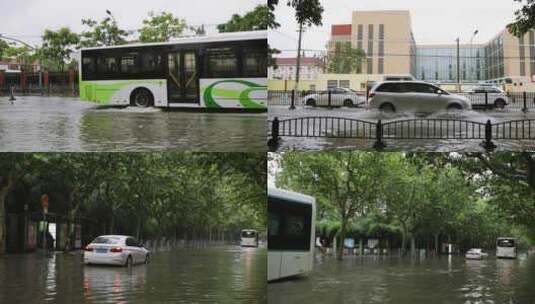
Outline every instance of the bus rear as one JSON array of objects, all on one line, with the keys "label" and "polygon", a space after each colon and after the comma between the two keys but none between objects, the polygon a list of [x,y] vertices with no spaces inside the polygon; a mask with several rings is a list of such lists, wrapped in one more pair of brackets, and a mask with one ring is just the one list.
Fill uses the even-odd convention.
[{"label": "bus rear", "polygon": [[245,229],[241,231],[241,238],[240,245],[243,247],[258,247],[258,232],[255,230],[249,229]]},{"label": "bus rear", "polygon": [[496,254],[497,258],[516,258],[516,253],[517,255],[516,249],[515,238],[502,237],[497,239],[497,245]]},{"label": "bus rear", "polygon": [[305,274],[313,270],[313,260],[315,244],[315,198],[298,193],[272,188],[268,188],[268,281],[271,281],[288,277]]}]

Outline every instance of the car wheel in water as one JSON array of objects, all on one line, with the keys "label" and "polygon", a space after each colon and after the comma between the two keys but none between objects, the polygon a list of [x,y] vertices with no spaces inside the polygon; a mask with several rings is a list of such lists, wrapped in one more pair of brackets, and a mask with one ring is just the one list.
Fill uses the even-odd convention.
[{"label": "car wheel in water", "polygon": [[390,113],[394,113],[395,111],[395,106],[390,103],[384,103],[380,105],[379,109],[381,112]]},{"label": "car wheel in water", "polygon": [[131,267],[133,264],[132,256],[128,256],[125,264],[126,267]]},{"label": "car wheel in water", "polygon": [[131,96],[131,104],[135,106],[145,108],[153,105],[154,100],[152,95],[151,92],[146,89],[141,88],[134,90],[134,91]]},{"label": "car wheel in water", "polygon": [[504,109],[506,104],[504,100],[502,99],[497,99],[495,102],[495,108],[500,109]]},{"label": "car wheel in water", "polygon": [[353,104],[352,100],[348,99],[344,100],[344,103],[343,103],[345,107],[352,107],[353,105]]},{"label": "car wheel in water", "polygon": [[309,99],[306,101],[306,105],[308,106],[312,106],[315,107],[316,105],[316,101],[313,99]]}]

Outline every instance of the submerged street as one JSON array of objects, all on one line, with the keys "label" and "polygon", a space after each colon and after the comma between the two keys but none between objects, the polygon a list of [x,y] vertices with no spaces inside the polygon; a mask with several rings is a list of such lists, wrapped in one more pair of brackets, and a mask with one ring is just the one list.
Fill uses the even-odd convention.
[{"label": "submerged street", "polygon": [[130,268],[109,266],[83,266],[81,254],[71,254],[55,253],[45,258],[41,253],[21,255],[9,255],[0,258],[0,303],[153,303],[157,302],[190,303],[266,303],[266,250],[255,248],[241,248],[237,246],[227,246],[198,249],[178,249],[153,254],[152,261],[147,265],[137,265]]},{"label": "submerged street", "polygon": [[79,101],[77,98],[24,96],[18,98],[12,105],[4,95],[0,100],[0,151],[18,152],[35,151],[56,151],[146,151],[179,150],[217,152],[231,151],[236,152],[265,152],[266,113],[251,114],[247,113],[212,113],[169,111],[158,108],[102,108],[93,103]]},{"label": "submerged street", "polygon": [[394,303],[398,304],[427,303],[532,303],[535,298],[535,257],[522,254],[515,260],[496,259],[494,256],[484,260],[467,260],[458,256],[445,256],[417,259],[383,256],[345,257],[343,261],[337,261],[331,257],[316,257],[314,269],[308,276],[268,284],[269,303],[305,303],[309,304],[324,303]]}]

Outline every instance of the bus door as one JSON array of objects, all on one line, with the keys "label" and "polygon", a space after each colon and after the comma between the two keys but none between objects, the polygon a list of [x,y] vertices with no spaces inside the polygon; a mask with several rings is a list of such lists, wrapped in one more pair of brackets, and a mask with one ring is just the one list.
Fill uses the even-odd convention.
[{"label": "bus door", "polygon": [[198,59],[195,51],[177,51],[168,54],[168,72],[167,79],[168,101],[170,103],[199,103],[199,82]]}]

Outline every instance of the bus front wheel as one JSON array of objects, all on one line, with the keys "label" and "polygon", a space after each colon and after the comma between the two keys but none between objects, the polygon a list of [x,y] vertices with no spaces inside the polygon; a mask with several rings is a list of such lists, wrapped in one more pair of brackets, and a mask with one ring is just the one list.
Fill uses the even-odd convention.
[{"label": "bus front wheel", "polygon": [[139,107],[148,107],[153,105],[154,103],[154,99],[152,93],[148,90],[144,88],[138,88],[132,92],[130,100],[132,105]]}]

